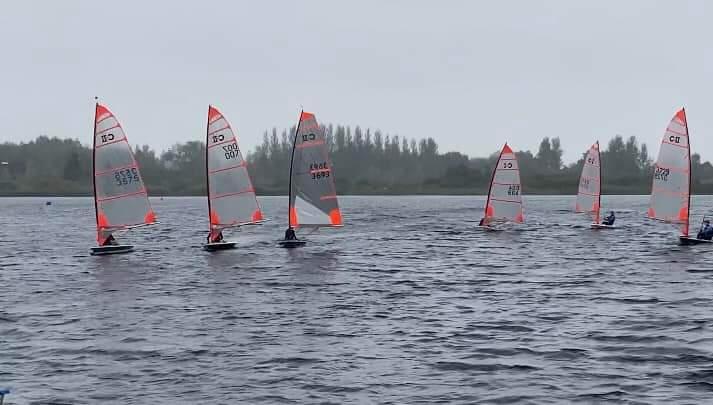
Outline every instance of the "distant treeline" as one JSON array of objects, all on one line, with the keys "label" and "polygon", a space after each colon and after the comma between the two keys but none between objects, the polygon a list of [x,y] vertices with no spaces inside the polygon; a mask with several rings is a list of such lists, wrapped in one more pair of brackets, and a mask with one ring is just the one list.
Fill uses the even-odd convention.
[{"label": "distant treeline", "polygon": [[[437,142],[431,138],[416,140],[365,129],[330,125],[325,127],[339,194],[485,194],[498,153],[494,151],[489,157],[470,158],[459,152],[439,153]],[[42,136],[28,143],[0,143],[0,191],[0,195],[91,195],[91,149],[82,145],[79,141]],[[176,145],[159,154],[147,146],[133,147],[150,195],[205,195],[205,147],[203,142],[194,141]],[[559,138],[543,138],[537,152],[517,152],[521,170],[524,194],[576,194],[585,151],[590,145],[582,145],[582,159],[569,165],[563,164]],[[640,145],[634,136],[627,139],[617,136],[602,146],[603,192],[607,194],[646,194],[651,191],[652,161],[645,143]],[[262,144],[246,156],[251,176],[258,194],[285,194],[287,189],[292,129],[279,131],[275,129],[265,132]],[[713,166],[708,162],[702,163],[699,155],[693,154],[692,161],[694,194],[713,194]]]}]

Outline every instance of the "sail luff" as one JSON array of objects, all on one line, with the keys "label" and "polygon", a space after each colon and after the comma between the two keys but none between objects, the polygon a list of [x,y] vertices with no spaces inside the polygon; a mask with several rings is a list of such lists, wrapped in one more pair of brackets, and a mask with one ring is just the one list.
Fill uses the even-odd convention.
[{"label": "sail luff", "polygon": [[288,228],[292,228],[292,212],[293,208],[292,204],[293,170],[295,151],[296,146],[297,138],[302,120],[302,116],[305,110],[301,109],[300,116],[294,135],[291,155],[289,175],[288,196]]},{"label": "sail luff", "polygon": [[97,238],[99,238],[99,221],[98,208],[96,186],[96,133],[99,104],[97,101],[95,104],[95,114],[93,136],[92,161],[92,173],[93,195],[94,204],[95,212],[95,219],[97,231]]},{"label": "sail luff", "polygon": [[210,125],[210,112],[212,107],[209,103],[207,114],[206,134],[205,163],[206,194],[207,199],[208,213],[207,211],[208,217],[209,231],[212,230],[211,215],[211,199],[210,188],[209,165],[209,147]]},{"label": "sail luff", "polygon": [[602,165],[600,147],[599,142],[597,139],[596,144],[597,160],[599,164],[599,178],[598,191],[599,189],[598,198],[595,214],[595,223],[598,224],[600,223],[601,206],[602,184]]},{"label": "sail luff", "polygon": [[682,233],[683,236],[688,236],[689,231],[690,215],[691,185],[691,179],[692,173],[691,164],[690,141],[690,133],[688,127],[687,121],[687,117],[685,112],[685,108],[681,108],[682,114],[687,140],[688,166],[688,196],[686,210],[687,208],[687,213],[685,219],[685,227]]},{"label": "sail luff", "polygon": [[[491,192],[492,192],[493,184],[496,172],[501,159],[502,157],[503,151],[501,148],[501,150],[496,161],[496,165],[494,166],[491,174],[491,178],[489,186],[488,193],[486,200],[486,203],[484,209],[484,213],[483,217],[487,219],[487,208],[490,204]],[[507,142],[505,145],[507,146]]]}]

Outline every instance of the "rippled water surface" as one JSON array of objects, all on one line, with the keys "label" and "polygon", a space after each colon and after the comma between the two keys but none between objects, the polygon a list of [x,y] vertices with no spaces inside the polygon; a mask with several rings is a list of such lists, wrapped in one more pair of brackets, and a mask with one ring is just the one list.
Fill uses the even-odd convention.
[{"label": "rippled water surface", "polygon": [[[275,247],[285,228],[286,199],[271,197],[260,199],[270,223],[229,234],[241,248],[212,254],[200,250],[206,234],[205,201],[200,198],[168,198],[151,200],[162,225],[130,231],[118,239],[137,246],[133,254],[102,257],[88,256],[94,240],[93,205],[89,198],[53,198],[52,206],[44,206],[45,199],[0,199],[0,385],[14,390],[7,398],[11,404],[344,403],[569,403],[574,402],[707,403],[713,395],[713,246],[679,247],[673,227],[644,219],[648,197],[608,197],[603,206],[617,209],[619,230],[591,231],[585,218],[570,212],[575,197],[530,197],[525,200],[527,225],[497,233],[476,231],[484,197],[413,197],[343,197],[341,201],[346,227],[310,234],[308,247],[291,251]],[[694,198],[697,218],[713,201],[710,197]]]}]

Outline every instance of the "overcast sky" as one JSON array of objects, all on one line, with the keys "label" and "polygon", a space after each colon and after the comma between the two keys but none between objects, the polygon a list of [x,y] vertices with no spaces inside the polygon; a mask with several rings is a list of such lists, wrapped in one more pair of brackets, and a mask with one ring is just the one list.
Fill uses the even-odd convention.
[{"label": "overcast sky", "polygon": [[95,94],[120,118],[131,144],[147,144],[162,150],[174,143],[204,139],[207,104],[217,105],[238,131],[242,149],[252,150],[268,127],[286,128],[295,123],[300,107],[315,113],[319,122],[359,125],[410,138],[435,137],[442,151],[456,150],[477,157],[497,151],[506,139],[516,149],[536,150],[542,136],[561,137],[567,162],[576,159],[595,140],[608,141],[614,134],[634,135],[648,144],[654,156],[666,125],[679,106],[686,106],[694,151],[713,161],[713,5],[704,1],[384,1],[67,1],[1,1],[0,5],[0,141],[27,141],[41,135],[76,138],[89,145],[91,139]]}]

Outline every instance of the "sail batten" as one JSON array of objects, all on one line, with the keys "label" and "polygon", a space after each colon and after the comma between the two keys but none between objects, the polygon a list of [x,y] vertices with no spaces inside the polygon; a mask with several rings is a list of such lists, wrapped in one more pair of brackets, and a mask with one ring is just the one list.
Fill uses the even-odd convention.
[{"label": "sail batten", "polygon": [[662,139],[659,154],[654,167],[650,205],[648,211],[649,218],[679,225],[682,236],[688,236],[690,201],[690,182],[691,170],[689,134],[686,117],[685,110],[681,109],[674,116],[669,123]]},{"label": "sail batten", "polygon": [[108,108],[97,103],[95,111],[95,124],[93,146],[93,176],[95,208],[97,227],[97,241],[101,246],[114,231],[124,229],[151,224],[155,222],[156,218],[148,199],[147,191],[140,173],[139,167],[134,157],[124,131],[118,120]]},{"label": "sail batten", "polygon": [[518,162],[516,156],[509,146],[505,144],[499,156],[496,166],[493,171],[485,207],[484,224],[501,221],[509,221],[519,223],[524,222],[521,193],[521,182]]},{"label": "sail batten", "polygon": [[314,115],[303,111],[295,133],[290,171],[288,227],[338,227],[342,226],[341,212],[339,208],[332,163],[329,157],[329,153],[323,128],[319,126]]},{"label": "sail batten", "polygon": [[209,105],[206,133],[206,168],[209,224],[211,232],[216,233],[227,228],[258,223],[263,221],[262,213],[249,175],[247,163],[243,158],[242,154],[237,142],[237,135],[223,114],[215,107]]}]

